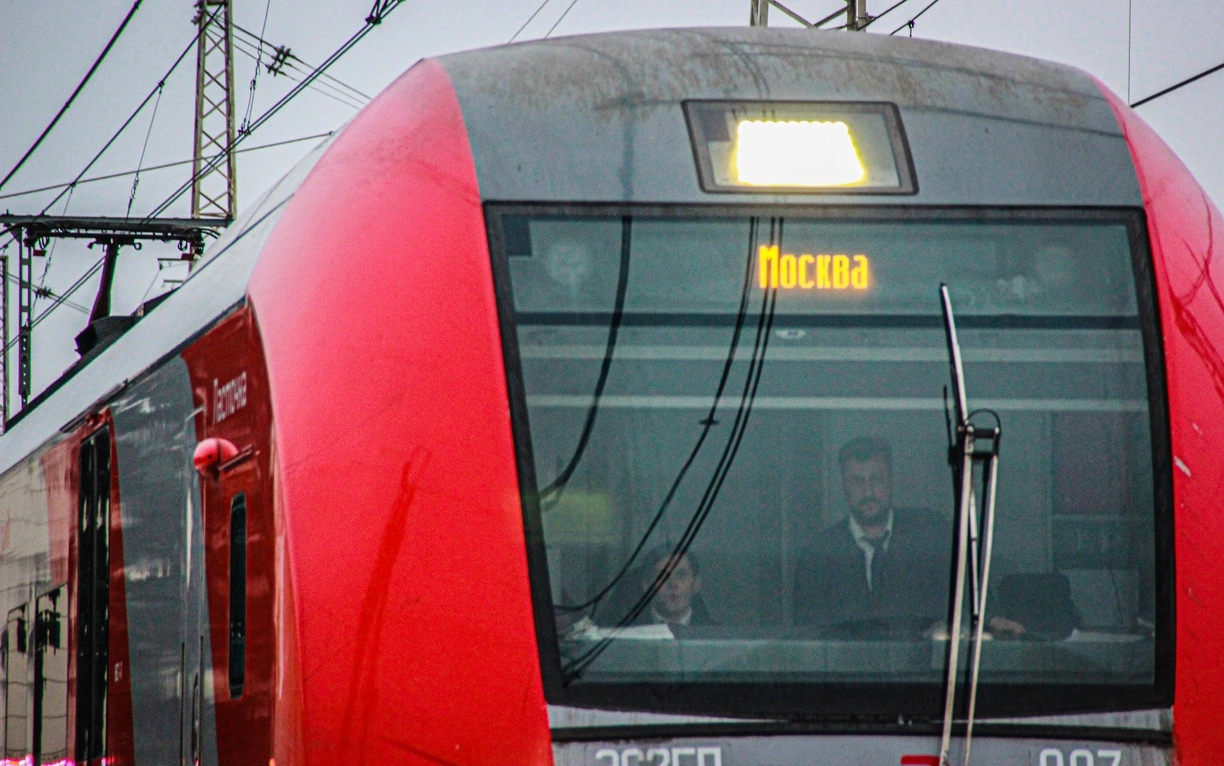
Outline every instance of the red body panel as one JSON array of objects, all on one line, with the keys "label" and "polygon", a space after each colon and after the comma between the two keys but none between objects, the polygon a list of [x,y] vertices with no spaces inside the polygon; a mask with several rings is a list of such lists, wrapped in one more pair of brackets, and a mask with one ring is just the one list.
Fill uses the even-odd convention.
[{"label": "red body panel", "polygon": [[1141,118],[1102,87],[1112,104],[1131,148],[1145,205],[1160,304],[1170,410],[1175,513],[1177,645],[1174,720],[1175,747],[1179,764],[1198,766],[1217,763],[1224,746],[1224,728],[1219,719],[1219,691],[1224,688],[1224,581],[1219,564],[1224,558],[1224,518],[1218,507],[1224,476],[1224,462],[1219,458],[1224,432],[1224,219],[1179,159]]},{"label": "red body panel", "polygon": [[[265,766],[271,756],[274,669],[278,660],[275,649],[273,610],[275,540],[268,497],[271,418],[260,338],[249,309],[242,309],[223,321],[182,354],[192,380],[193,400],[200,409],[195,418],[198,440],[217,438],[228,441],[238,450],[201,481],[213,689],[216,716],[218,761],[226,766]],[[236,493],[246,494],[247,520],[247,554],[245,682],[242,695],[236,698],[229,686],[230,507]]]},{"label": "red body panel", "polygon": [[291,743],[278,742],[277,765],[355,763],[549,763],[551,754],[529,589],[525,545],[491,268],[475,171],[457,99],[441,66],[427,60],[409,71],[359,114],[320,161],[290,203],[259,261],[248,291],[263,333],[275,419],[276,463],[292,598],[288,629],[296,629],[296,662],[285,666],[301,690],[300,762]]},{"label": "red body panel", "polygon": [[[110,429],[111,493],[109,547],[110,590],[109,595],[108,674],[106,708],[106,755],[104,766],[133,766],[135,761],[134,752],[134,733],[130,668],[124,547],[123,542],[123,517],[119,478],[120,471],[113,425],[107,411],[104,426]],[[70,696],[70,708],[74,701]]]}]

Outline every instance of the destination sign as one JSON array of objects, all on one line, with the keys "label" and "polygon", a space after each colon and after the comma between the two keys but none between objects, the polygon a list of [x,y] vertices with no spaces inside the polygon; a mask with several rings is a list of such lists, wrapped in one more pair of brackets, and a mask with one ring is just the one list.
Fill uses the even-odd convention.
[{"label": "destination sign", "polygon": [[781,253],[777,245],[760,245],[758,257],[758,282],[762,289],[856,291],[866,291],[871,284],[870,263],[866,254],[799,254]]}]

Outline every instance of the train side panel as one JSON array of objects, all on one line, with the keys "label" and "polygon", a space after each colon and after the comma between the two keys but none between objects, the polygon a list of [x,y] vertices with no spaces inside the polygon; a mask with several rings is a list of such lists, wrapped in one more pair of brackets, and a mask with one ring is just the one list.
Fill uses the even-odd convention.
[{"label": "train side panel", "polygon": [[477,180],[460,110],[450,82],[438,63],[426,61],[411,69],[353,120],[303,183],[270,239],[252,278],[249,296],[263,333],[275,422],[277,481],[283,509],[297,657],[302,702],[300,734],[305,763],[366,762],[424,763],[550,763],[551,751],[528,584],[524,535],[489,254]]},{"label": "train side panel", "polygon": [[1224,581],[1219,564],[1224,558],[1224,517],[1218,511],[1224,468],[1218,454],[1224,439],[1224,279],[1224,219],[1183,164],[1147,124],[1102,86],[1113,106],[1131,148],[1144,199],[1160,304],[1169,397],[1174,481],[1177,641],[1174,740],[1178,764],[1217,764],[1224,749],[1224,726],[1220,725],[1218,691],[1224,687]]},{"label": "train side panel", "polygon": [[211,694],[199,694],[199,678],[206,677],[211,666],[210,639],[205,603],[204,541],[198,477],[192,467],[192,455],[196,442],[194,407],[186,364],[176,358],[120,395],[110,406],[115,425],[120,485],[124,501],[124,565],[130,645],[134,753],[136,764],[190,762],[216,764],[215,739]]}]

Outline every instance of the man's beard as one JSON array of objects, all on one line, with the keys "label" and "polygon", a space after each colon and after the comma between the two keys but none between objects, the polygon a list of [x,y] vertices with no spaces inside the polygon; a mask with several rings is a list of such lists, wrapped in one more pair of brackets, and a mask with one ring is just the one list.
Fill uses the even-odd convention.
[{"label": "man's beard", "polygon": [[884,504],[874,500],[869,500],[858,503],[854,508],[854,514],[857,520],[870,523],[882,519],[885,515],[887,508]]}]

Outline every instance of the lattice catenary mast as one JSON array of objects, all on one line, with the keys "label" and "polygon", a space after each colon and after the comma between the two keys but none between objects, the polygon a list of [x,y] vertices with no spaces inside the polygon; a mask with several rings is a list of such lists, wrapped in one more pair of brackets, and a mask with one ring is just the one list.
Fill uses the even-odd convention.
[{"label": "lattice catenary mast", "polygon": [[233,43],[232,0],[198,0],[196,21],[198,32],[196,96],[191,217],[233,220],[237,207],[236,164],[233,149],[235,137],[233,73]]}]

